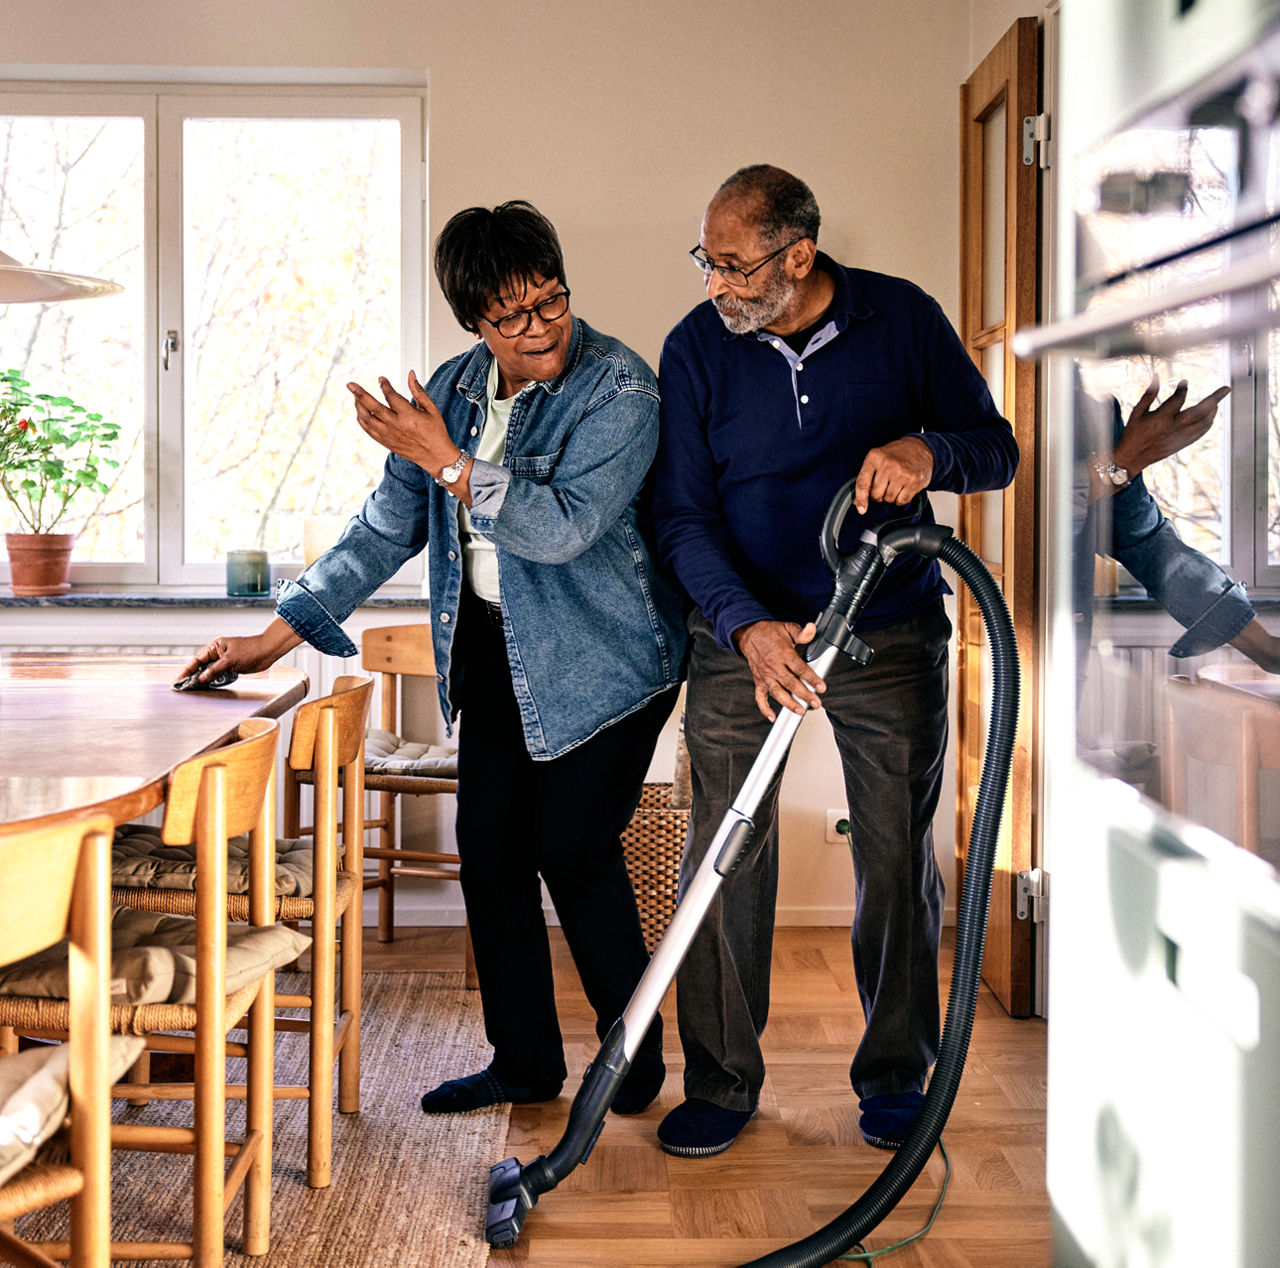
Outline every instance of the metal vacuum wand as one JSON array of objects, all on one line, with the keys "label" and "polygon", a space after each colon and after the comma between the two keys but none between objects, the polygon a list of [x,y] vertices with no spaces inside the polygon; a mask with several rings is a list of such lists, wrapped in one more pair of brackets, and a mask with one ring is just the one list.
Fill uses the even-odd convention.
[{"label": "metal vacuum wand", "polygon": [[[613,1026],[587,1070],[572,1103],[565,1132],[551,1152],[522,1166],[514,1156],[491,1167],[485,1237],[497,1249],[514,1244],[532,1207],[578,1165],[586,1162],[603,1128],[606,1113],[724,878],[730,874],[754,831],[754,815],[772,779],[784,761],[804,714],[783,708],[773,724],[762,747],[683,896],[621,1018]],[[825,517],[821,543],[824,557],[836,576],[833,598],[817,620],[815,637],[803,650],[804,657],[824,679],[842,654],[865,666],[872,659],[873,651],[852,630],[888,563],[905,548],[932,555],[951,534],[949,527],[910,523],[915,504],[902,516],[865,531],[856,549],[842,556],[835,545],[854,496],[852,480],[835,497]]]}]

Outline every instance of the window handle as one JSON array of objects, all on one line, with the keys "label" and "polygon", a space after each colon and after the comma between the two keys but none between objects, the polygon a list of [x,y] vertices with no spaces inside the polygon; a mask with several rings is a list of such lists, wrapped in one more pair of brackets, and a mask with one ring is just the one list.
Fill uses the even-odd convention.
[{"label": "window handle", "polygon": [[170,354],[179,350],[180,344],[177,330],[168,330],[163,343],[162,362],[163,369],[168,371],[170,363]]}]

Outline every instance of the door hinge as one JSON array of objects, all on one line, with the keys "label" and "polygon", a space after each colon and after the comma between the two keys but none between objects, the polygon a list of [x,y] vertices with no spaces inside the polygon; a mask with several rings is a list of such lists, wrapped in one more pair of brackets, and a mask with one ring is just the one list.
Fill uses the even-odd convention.
[{"label": "door hinge", "polygon": [[1034,868],[1029,870],[1018,872],[1016,876],[1016,915],[1019,920],[1031,919],[1035,923],[1043,923],[1047,922],[1048,906],[1048,875],[1041,868]]},{"label": "door hinge", "polygon": [[1045,113],[1023,117],[1022,140],[1022,160],[1024,167],[1038,163],[1040,170],[1049,168],[1048,144],[1051,135],[1049,114]]}]

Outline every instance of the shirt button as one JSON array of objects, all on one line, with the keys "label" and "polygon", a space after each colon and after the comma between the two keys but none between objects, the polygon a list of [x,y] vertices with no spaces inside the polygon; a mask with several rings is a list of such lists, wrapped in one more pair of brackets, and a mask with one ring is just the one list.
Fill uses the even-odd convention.
[{"label": "shirt button", "polygon": [[803,362],[797,362],[796,367],[795,367],[797,371],[802,371],[804,367]]},{"label": "shirt button", "polygon": [[451,618],[449,612],[445,612],[440,614],[440,621],[442,624],[446,624],[450,622]]},{"label": "shirt button", "polygon": [[771,341],[773,347],[776,349],[780,348],[780,341],[776,340]]},{"label": "shirt button", "polygon": [[807,395],[803,395],[799,398],[802,404],[809,404],[809,398]]},{"label": "shirt button", "polygon": [[456,561],[457,557],[457,553],[451,550],[450,549],[447,556],[450,561]]},{"label": "shirt button", "polygon": [[470,430],[470,435],[474,436],[478,435],[478,427],[473,426]]}]

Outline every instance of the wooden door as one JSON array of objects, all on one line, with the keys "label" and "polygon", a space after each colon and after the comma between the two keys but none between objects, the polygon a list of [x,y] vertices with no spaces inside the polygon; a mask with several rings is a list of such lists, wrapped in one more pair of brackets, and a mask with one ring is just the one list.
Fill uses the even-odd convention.
[{"label": "wooden door", "polygon": [[[1019,18],[961,88],[961,338],[987,381],[997,405],[1012,424],[1022,453],[1018,473],[1010,489],[960,498],[959,536],[980,556],[1000,584],[1013,619],[1021,660],[1021,700],[1010,786],[997,849],[982,977],[1012,1016],[1028,1016],[1032,1010],[1032,920],[1017,918],[1017,873],[1031,869],[1035,833],[1037,582],[1035,535],[1037,522],[1036,373],[1034,365],[1014,360],[1009,344],[1015,330],[1036,320],[1037,272],[1038,146],[1024,147],[1025,120],[1034,134],[1039,112],[1039,44],[1036,18]],[[990,653],[977,604],[962,584],[957,594],[957,881],[961,886],[986,739],[991,681]]]}]

